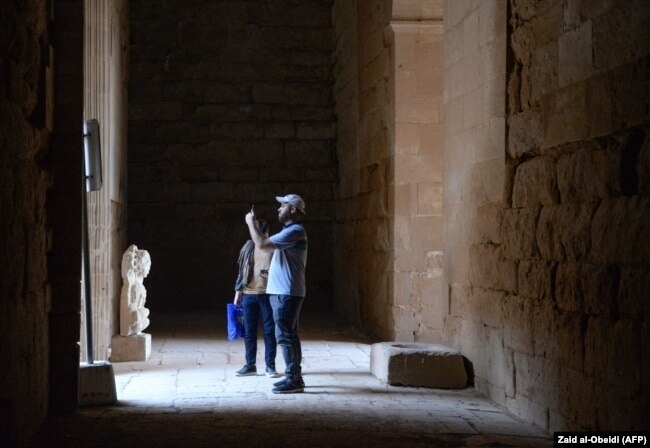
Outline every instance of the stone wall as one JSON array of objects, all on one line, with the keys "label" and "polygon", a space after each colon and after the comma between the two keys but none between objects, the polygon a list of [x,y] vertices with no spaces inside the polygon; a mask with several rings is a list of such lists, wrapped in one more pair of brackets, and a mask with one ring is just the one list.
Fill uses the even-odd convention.
[{"label": "stone wall", "polygon": [[47,60],[42,57],[48,51],[46,8],[44,3],[29,9],[17,8],[15,2],[1,2],[2,29],[0,33],[0,184],[0,285],[0,314],[2,321],[0,328],[0,406],[0,444],[7,447],[24,440],[25,435],[33,431],[46,414],[48,390],[47,376],[48,366],[47,322],[50,290],[47,284],[47,220],[45,208],[46,191],[52,180],[42,163],[48,146],[49,131],[46,125],[45,100],[43,87]]},{"label": "stone wall", "polygon": [[[445,329],[448,342],[463,353],[474,365],[474,382],[477,388],[501,404],[505,404],[505,386],[512,377],[506,373],[506,355],[503,348],[504,335],[502,312],[504,297],[514,281],[512,264],[502,262],[496,246],[482,243],[485,235],[497,233],[504,192],[505,155],[506,15],[506,1],[446,1],[444,20],[444,228],[444,272],[448,287],[449,315],[446,320]],[[484,282],[497,282],[496,292],[483,286]]]},{"label": "stone wall", "polygon": [[[450,343],[461,350],[473,363],[476,387],[516,414],[551,431],[588,429],[615,430],[643,429],[648,411],[648,315],[647,298],[650,233],[648,185],[648,68],[650,8],[646,2],[568,2],[550,0],[499,2],[446,1],[445,47],[445,197],[447,274],[449,279],[450,311],[446,329]],[[481,163],[481,143],[492,141],[487,162]],[[483,94],[473,95],[471,89],[483,88]],[[461,148],[473,148],[466,159]],[[491,76],[497,75],[498,83],[490,85]]]},{"label": "stone wall", "polygon": [[151,311],[213,309],[232,299],[238,251],[248,236],[243,217],[254,203],[257,212],[269,221],[272,233],[278,230],[276,195],[294,192],[304,196],[308,212],[307,229],[310,239],[307,275],[309,300],[327,304],[331,298],[333,187],[337,175],[333,141],[336,135],[333,111],[331,54],[334,42],[331,24],[331,1],[199,1],[190,3],[178,1],[153,2],[138,0],[130,2],[131,44],[131,68],[129,86],[129,137],[128,242],[150,251],[153,269],[146,281]]},{"label": "stone wall", "polygon": [[80,261],[80,125],[82,117],[82,3],[75,1],[60,0],[52,3],[35,1],[28,2],[10,1],[0,3],[0,181],[0,339],[0,446],[24,446],[49,410],[59,412],[76,408],[77,393]]},{"label": "stone wall", "polygon": [[336,191],[336,216],[334,230],[334,293],[336,310],[368,331],[381,337],[390,338],[395,333],[388,298],[389,283],[392,273],[390,232],[389,191],[393,136],[393,97],[391,79],[392,68],[390,48],[384,43],[384,36],[390,17],[390,1],[361,2],[347,1],[335,1],[333,15],[337,44],[334,54],[335,87],[334,91],[337,121],[337,158],[339,165],[339,180]]},{"label": "stone wall", "polygon": [[385,339],[412,340],[441,340],[446,309],[443,292],[442,271],[442,2],[377,1],[369,2],[337,1],[334,6],[333,17],[337,39],[335,54],[335,92],[338,133],[337,150],[339,177],[336,194],[335,247],[335,306],[338,311],[362,326],[367,332]]}]

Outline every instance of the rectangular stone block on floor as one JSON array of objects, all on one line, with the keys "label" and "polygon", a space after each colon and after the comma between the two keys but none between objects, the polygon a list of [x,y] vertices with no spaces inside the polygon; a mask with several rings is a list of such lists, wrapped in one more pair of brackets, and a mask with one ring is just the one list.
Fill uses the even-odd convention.
[{"label": "rectangular stone block on floor", "polygon": [[145,361],[149,359],[151,354],[151,335],[147,333],[140,333],[135,335],[125,336],[114,336],[112,340],[110,360],[114,362]]},{"label": "rectangular stone block on floor", "polygon": [[458,389],[466,387],[468,379],[462,355],[454,349],[440,344],[416,343],[382,342],[371,345],[370,363],[371,373],[383,382],[393,385],[397,385],[451,389]]},{"label": "rectangular stone block on floor", "polygon": [[107,405],[115,403],[117,398],[115,379],[113,368],[109,362],[103,361],[95,361],[93,364],[81,363],[79,367],[79,377],[78,402],[80,406]]}]

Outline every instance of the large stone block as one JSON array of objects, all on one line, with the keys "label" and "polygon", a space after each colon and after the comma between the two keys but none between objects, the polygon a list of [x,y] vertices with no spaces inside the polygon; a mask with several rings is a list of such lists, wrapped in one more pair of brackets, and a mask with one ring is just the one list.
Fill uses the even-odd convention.
[{"label": "large stone block", "polygon": [[595,427],[595,422],[597,413],[596,408],[597,395],[593,393],[594,389],[594,383],[593,378],[584,374],[584,372],[562,366],[560,366],[557,380],[556,395],[563,398],[557,402],[557,408],[562,416],[571,423],[572,427],[578,430],[584,430]]},{"label": "large stone block", "polygon": [[470,295],[465,299],[468,303],[467,318],[473,317],[475,321],[486,327],[500,329],[507,321],[507,317],[504,311],[504,306],[507,295],[502,291],[496,291],[480,288],[472,288],[468,291],[471,291]]},{"label": "large stone block", "polygon": [[620,183],[619,179],[620,167],[620,156],[613,151],[602,150],[594,145],[589,145],[572,153],[561,157],[557,164],[557,181],[560,194],[561,202],[585,202],[614,195],[620,193]]},{"label": "large stone block", "polygon": [[543,145],[543,136],[542,118],[539,109],[529,109],[521,113],[512,115],[509,119],[509,126],[508,151],[512,158],[517,158],[524,155],[536,154]]},{"label": "large stone block", "polygon": [[491,204],[487,204],[476,208],[476,217],[473,221],[474,225],[474,231],[473,233],[476,237],[476,241],[483,243],[489,243],[500,244],[502,236],[500,229],[503,218],[503,211],[502,207]]},{"label": "large stone block", "polygon": [[105,361],[97,361],[92,364],[82,363],[79,368],[79,380],[78,401],[80,406],[105,405],[112,404],[117,401],[117,397],[114,373],[112,365]]},{"label": "large stone block", "polygon": [[558,361],[564,365],[583,372],[584,350],[584,327],[586,318],[582,314],[555,310],[551,302],[544,302],[536,305],[532,308],[532,329],[535,356],[544,356],[552,362]]},{"label": "large stone block", "polygon": [[471,246],[469,256],[470,278],[472,285],[490,289],[505,291],[516,291],[517,285],[517,270],[515,262],[509,261],[502,258],[500,247],[486,244],[475,244]]},{"label": "large stone block", "polygon": [[618,387],[621,393],[621,398],[631,398],[641,391],[642,377],[641,364],[642,342],[641,324],[637,321],[622,319],[614,321],[593,317],[589,319],[584,338],[584,347],[585,355],[584,370],[586,374],[593,376],[600,385],[599,389],[603,391],[612,386]]},{"label": "large stone block", "polygon": [[[439,330],[444,333],[444,324],[445,318],[448,314],[448,304],[446,298],[443,297],[443,288],[444,284],[441,275],[419,275],[415,280],[415,284],[416,290],[419,290],[415,299],[419,301],[416,305],[422,307],[419,313],[420,327],[417,332],[422,331],[424,327],[430,330]],[[431,341],[431,339],[420,339],[423,341]],[[445,340],[441,338],[433,341],[438,341]]]},{"label": "large stone block", "polygon": [[650,300],[647,299],[648,295],[648,287],[650,284],[650,271],[644,267],[625,267],[621,269],[621,273],[618,297],[618,307],[621,317],[625,318],[645,320],[647,323],[650,319]]},{"label": "large stone block", "polygon": [[409,246],[415,250],[418,250],[424,252],[432,250],[441,250],[443,234],[442,229],[442,218],[438,216],[432,216],[430,217],[415,217],[411,218],[410,227],[410,241]]},{"label": "large stone block", "polygon": [[[470,175],[470,183],[469,187],[470,201],[481,204],[502,202],[504,197],[505,171],[504,161],[501,159],[495,159],[477,163],[472,165]],[[431,166],[426,159],[422,162],[427,166]]]},{"label": "large stone block", "polygon": [[192,116],[193,120],[198,123],[211,122],[231,122],[267,120],[271,117],[271,108],[267,105],[253,104],[242,104],[237,107],[230,104],[203,104],[196,107]]},{"label": "large stone block", "polygon": [[644,57],[637,63],[628,64],[617,68],[611,73],[612,85],[612,121],[613,129],[617,129],[629,127],[643,123],[648,118],[647,109],[648,88],[647,77],[648,68]]},{"label": "large stone block", "polygon": [[285,143],[285,151],[284,149],[285,158],[284,163],[290,165],[318,167],[331,166],[335,163],[333,155],[334,150],[332,142],[327,140],[290,140]]},{"label": "large stone block", "polygon": [[523,396],[530,400],[537,401],[541,401],[539,397],[546,397],[548,404],[555,403],[556,397],[558,363],[553,363],[541,356],[532,356],[525,354],[515,352],[513,361],[515,370],[514,375],[516,379],[515,385],[516,389],[516,396]]},{"label": "large stone block", "polygon": [[616,315],[616,300],[618,289],[618,281],[619,275],[617,267],[605,265],[596,265],[584,263],[562,263],[558,266],[555,284],[555,296],[559,308],[567,311],[580,312],[591,315],[597,315],[613,319]]},{"label": "large stone block", "polygon": [[386,342],[372,344],[370,359],[371,373],[382,381],[392,385],[397,385],[451,389],[458,389],[466,387],[468,378],[462,355],[452,348],[437,344]]},{"label": "large stone block", "polygon": [[592,24],[594,47],[593,57],[594,67],[604,71],[621,65],[632,60],[635,55],[635,47],[642,43],[644,39],[639,36],[634,36],[635,26],[637,22],[632,16],[635,12],[629,7],[633,2],[615,2],[611,5],[626,5],[622,7],[611,7],[607,14],[594,17]]},{"label": "large stone block", "polygon": [[549,412],[548,407],[538,399],[530,399],[522,395],[518,395],[514,398],[507,398],[505,405],[508,411],[527,421],[535,422],[540,426],[546,425],[547,416]]},{"label": "large stone block", "polygon": [[623,380],[618,380],[615,385],[604,384],[596,382],[594,389],[602,392],[597,393],[595,398],[596,404],[596,414],[597,422],[593,427],[602,428],[603,431],[646,431],[648,426],[647,418],[650,405],[648,404],[647,395],[631,389]]},{"label": "large stone block", "polygon": [[421,215],[438,215],[442,214],[442,184],[439,182],[425,182],[417,184],[417,212]]},{"label": "large stone block", "polygon": [[117,335],[112,338],[112,342],[110,360],[114,362],[145,361],[149,359],[151,355],[151,335],[146,333],[141,333],[128,336],[121,336]]},{"label": "large stone block", "polygon": [[588,134],[590,126],[589,119],[589,113],[587,105],[587,83],[583,82],[568,86],[550,93],[542,98],[542,106],[544,133],[544,148],[550,148],[563,143],[585,139]]},{"label": "large stone block", "polygon": [[536,239],[536,226],[539,214],[539,208],[535,207],[520,209],[510,209],[503,212],[503,217],[500,228],[501,237],[503,240],[503,246],[504,256],[508,259],[515,260],[537,258],[539,255]]},{"label": "large stone block", "polygon": [[556,40],[549,43],[534,50],[531,71],[531,96],[534,101],[539,101],[543,96],[557,88],[558,84],[558,72],[557,65],[558,53]]},{"label": "large stone block", "polygon": [[477,313],[472,313],[472,309],[470,306],[470,302],[469,297],[471,296],[473,289],[462,285],[454,285],[449,287],[449,314],[446,319],[446,325],[449,326],[450,319],[457,317],[461,317],[465,319],[473,320],[477,321],[478,318]]},{"label": "large stone block", "polygon": [[265,103],[272,104],[277,103],[282,105],[293,104],[304,104],[314,106],[322,106],[331,104],[331,92],[326,86],[295,83],[285,83],[281,84],[257,84],[252,87],[252,97],[255,103]]},{"label": "large stone block", "polygon": [[603,200],[593,216],[592,237],[592,249],[590,255],[596,261],[608,263],[648,263],[650,259],[650,213],[650,198],[639,196],[634,196],[627,198],[623,197],[617,198],[611,198]]},{"label": "large stone block", "polygon": [[555,165],[554,161],[549,157],[539,157],[523,163],[517,167],[514,182],[512,203],[515,208],[554,204],[558,202],[558,198],[556,182]]},{"label": "large stone block", "polygon": [[[592,240],[592,221],[595,207],[593,203],[584,204],[564,204],[556,206],[543,207],[538,220],[536,236],[538,248],[543,259],[556,261],[584,259],[589,253]],[[621,234],[616,234],[617,245]]]},{"label": "large stone block", "polygon": [[610,79],[605,73],[591,78],[587,81],[587,111],[589,124],[588,135],[589,138],[605,136],[612,133],[612,103],[613,99]]},{"label": "large stone block", "polygon": [[289,139],[295,137],[295,125],[291,122],[276,122],[272,123],[268,123],[264,125],[264,134],[265,138],[272,139]]},{"label": "large stone block", "polygon": [[[210,129],[210,136],[213,137],[237,140],[250,139],[261,139],[265,137],[264,132],[264,128],[257,123],[251,122],[249,123],[243,122],[237,123],[229,123],[213,124]],[[198,141],[196,140],[187,140],[190,141]],[[198,140],[202,142],[204,140]]]},{"label": "large stone block", "polygon": [[559,69],[558,75],[560,88],[580,81],[583,81],[593,73],[593,57],[592,26],[592,22],[586,22],[577,28],[563,33],[558,39]]},{"label": "large stone block", "polygon": [[510,295],[505,297],[502,303],[504,328],[503,331],[503,343],[505,347],[519,353],[525,353],[531,355],[534,353],[534,344],[532,327],[533,325],[533,307],[530,301],[517,296]]},{"label": "large stone block", "polygon": [[289,120],[312,121],[325,121],[334,119],[333,111],[331,107],[299,105],[278,104],[280,105],[274,105],[272,111],[272,119],[283,121]]},{"label": "large stone block", "polygon": [[523,260],[519,262],[518,271],[518,294],[523,297],[538,299],[551,299],[553,294],[553,282],[554,264],[541,261],[533,261]]}]

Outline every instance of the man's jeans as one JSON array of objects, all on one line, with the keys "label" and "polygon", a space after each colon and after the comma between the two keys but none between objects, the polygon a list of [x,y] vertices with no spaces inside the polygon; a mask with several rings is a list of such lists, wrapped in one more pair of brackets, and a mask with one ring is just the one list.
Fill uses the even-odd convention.
[{"label": "man's jeans", "polygon": [[261,315],[264,336],[265,350],[265,358],[266,368],[275,370],[275,362],[277,347],[275,335],[275,324],[273,318],[273,313],[269,299],[269,295],[265,294],[243,294],[242,299],[242,305],[244,318],[245,334],[245,357],[247,365],[256,365],[257,347],[257,339],[258,321]]},{"label": "man's jeans", "polygon": [[302,358],[301,343],[299,336],[299,315],[305,297],[290,296],[288,295],[272,295],[270,300],[273,311],[273,316],[276,326],[276,339],[282,350],[283,357],[286,365],[285,376],[287,380],[294,383],[302,381],[301,362]]}]

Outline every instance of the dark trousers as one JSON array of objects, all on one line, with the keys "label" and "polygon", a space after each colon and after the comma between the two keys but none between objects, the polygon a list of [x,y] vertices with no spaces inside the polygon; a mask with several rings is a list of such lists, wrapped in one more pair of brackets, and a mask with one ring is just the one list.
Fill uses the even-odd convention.
[{"label": "dark trousers", "polygon": [[304,297],[291,296],[285,295],[271,295],[271,304],[276,327],[276,337],[278,345],[280,345],[286,366],[285,375],[286,379],[292,382],[298,382],[302,380],[301,362],[302,358],[301,343],[299,335],[299,316],[302,305],[304,301]]},{"label": "dark trousers", "polygon": [[268,294],[248,294],[244,293],[242,297],[242,305],[244,317],[245,335],[245,357],[247,365],[256,365],[257,347],[257,339],[258,323],[261,316],[264,339],[265,349],[265,358],[266,368],[275,370],[275,362],[277,346],[275,334],[275,324],[273,318],[273,312],[270,303]]}]

